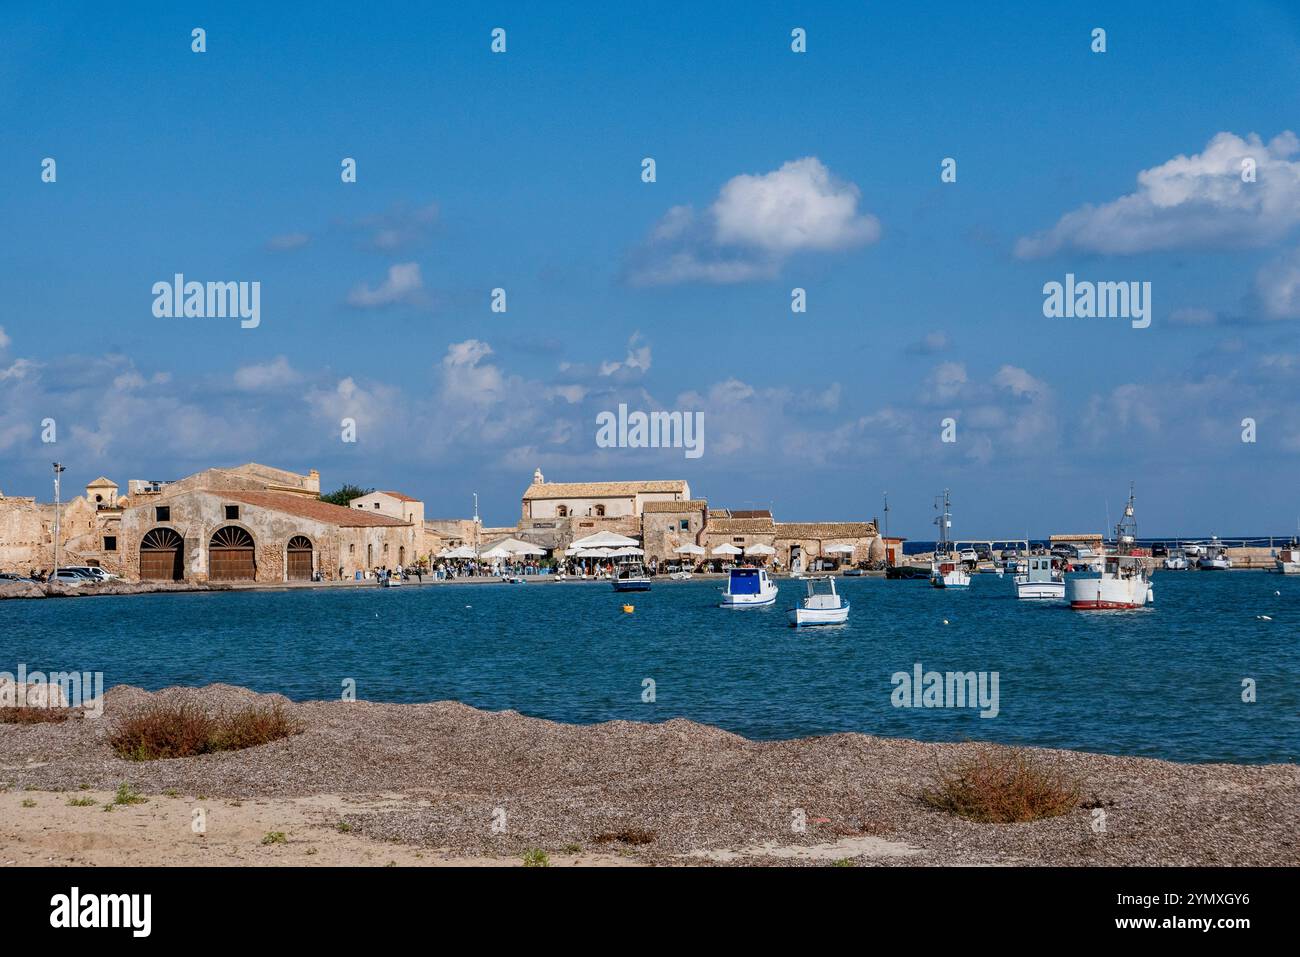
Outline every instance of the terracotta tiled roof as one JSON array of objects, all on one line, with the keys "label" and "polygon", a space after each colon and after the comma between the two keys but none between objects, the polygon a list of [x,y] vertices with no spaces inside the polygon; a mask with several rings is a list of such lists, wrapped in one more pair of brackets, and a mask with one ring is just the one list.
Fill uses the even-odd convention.
[{"label": "terracotta tiled roof", "polygon": [[665,480],[660,481],[603,482],[591,483],[533,483],[525,491],[523,499],[575,498],[634,496],[639,493],[666,493],[685,494],[688,484],[683,480]]},{"label": "terracotta tiled roof", "polygon": [[382,490],[374,494],[383,494],[402,501],[409,502],[417,502],[421,501],[398,491],[386,490]]},{"label": "terracotta tiled roof", "polygon": [[679,500],[677,501],[653,501],[644,503],[643,512],[676,512],[703,511],[707,506],[707,500]]},{"label": "terracotta tiled roof", "polygon": [[220,498],[274,510],[341,527],[402,526],[408,524],[395,518],[360,509],[354,509],[288,493],[266,492],[250,490],[212,490],[208,493]]},{"label": "terracotta tiled roof", "polygon": [[748,518],[744,519],[726,518],[718,519],[711,513],[708,521],[704,529],[704,533],[745,534],[773,534],[778,526],[769,518]]},{"label": "terracotta tiled roof", "polygon": [[821,539],[875,537],[878,533],[872,522],[831,522],[827,523],[805,522],[793,522],[791,523],[776,523],[776,534],[778,539]]},{"label": "terracotta tiled roof", "polygon": [[773,519],[770,509],[743,510],[727,509],[720,509],[722,517],[737,519]]}]

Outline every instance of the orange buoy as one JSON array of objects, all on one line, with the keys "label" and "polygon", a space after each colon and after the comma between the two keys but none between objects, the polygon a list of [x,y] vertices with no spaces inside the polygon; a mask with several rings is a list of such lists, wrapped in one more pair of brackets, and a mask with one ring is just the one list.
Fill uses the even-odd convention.
[{"label": "orange buoy", "polygon": [[626,604],[622,606],[623,613],[634,613],[634,605]]}]

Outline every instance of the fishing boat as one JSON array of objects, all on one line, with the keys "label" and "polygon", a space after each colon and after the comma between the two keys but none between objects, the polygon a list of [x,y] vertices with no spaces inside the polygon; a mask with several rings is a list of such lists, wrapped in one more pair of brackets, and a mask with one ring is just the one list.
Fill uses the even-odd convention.
[{"label": "fishing boat", "polygon": [[[969,572],[963,562],[953,557],[953,548],[948,536],[951,530],[951,519],[949,490],[945,489],[942,498],[942,514],[935,519],[935,524],[939,526],[939,536],[931,563],[930,582],[934,588],[964,588],[969,586],[970,582]],[[935,507],[939,508],[937,496]]]},{"label": "fishing boat", "polygon": [[1275,561],[1275,570],[1282,574],[1300,574],[1300,541],[1294,539],[1287,546],[1281,549]]},{"label": "fishing boat", "polygon": [[670,573],[669,578],[675,581],[684,581],[691,580],[693,576],[692,572],[683,570]]},{"label": "fishing boat", "polygon": [[813,576],[806,579],[807,592],[798,606],[788,611],[788,620],[792,627],[839,624],[846,622],[850,611],[850,603],[837,593],[834,576]]},{"label": "fishing boat", "polygon": [[1059,568],[1050,555],[1028,556],[1025,562],[1027,566],[1027,571],[1015,575],[1014,580],[1018,599],[1033,600],[1060,600],[1065,598],[1065,579]]},{"label": "fishing boat", "polygon": [[719,607],[747,607],[774,604],[777,596],[777,586],[769,577],[765,569],[748,566],[730,568],[727,584],[722,592],[723,599]]},{"label": "fishing boat", "polygon": [[379,580],[380,587],[397,587],[403,584],[401,577],[391,573],[389,573],[382,576]]},{"label": "fishing boat", "polygon": [[1099,575],[1088,574],[1070,578],[1066,583],[1071,609],[1083,610],[1137,609],[1154,602],[1149,569],[1135,547],[1136,526],[1134,505],[1135,497],[1131,486],[1129,499],[1120,522],[1116,527],[1116,542],[1113,551],[1103,550],[1102,567]]},{"label": "fishing boat", "polygon": [[912,565],[891,565],[886,570],[886,580],[928,580],[930,572],[927,567]]},{"label": "fishing boat", "polygon": [[1190,570],[1191,564],[1184,550],[1176,547],[1169,550],[1162,563],[1165,570]]},{"label": "fishing boat", "polygon": [[638,560],[620,562],[616,568],[615,575],[610,582],[615,592],[636,592],[649,591],[651,587],[650,579],[646,574],[643,564]]},{"label": "fishing boat", "polygon": [[1217,536],[1213,536],[1211,542],[1204,545],[1200,556],[1197,561],[1197,569],[1202,570],[1227,570],[1231,568],[1231,561],[1226,552],[1226,547],[1218,540]]}]

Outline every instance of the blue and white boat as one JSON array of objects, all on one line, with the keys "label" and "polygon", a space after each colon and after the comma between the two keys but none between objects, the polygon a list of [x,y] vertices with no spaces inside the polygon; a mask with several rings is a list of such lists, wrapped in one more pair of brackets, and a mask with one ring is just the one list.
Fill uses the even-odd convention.
[{"label": "blue and white boat", "polygon": [[777,597],[777,586],[769,577],[765,569],[747,566],[732,568],[729,573],[728,583],[722,593],[723,598],[720,607],[747,607],[774,604]]}]

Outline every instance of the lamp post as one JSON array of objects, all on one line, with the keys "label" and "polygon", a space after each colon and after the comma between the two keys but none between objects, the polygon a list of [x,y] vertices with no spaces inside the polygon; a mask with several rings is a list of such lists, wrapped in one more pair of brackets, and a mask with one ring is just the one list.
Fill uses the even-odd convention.
[{"label": "lamp post", "polygon": [[884,515],[884,537],[888,539],[888,516],[890,509],[888,502],[887,491],[883,493],[884,499],[884,505],[883,509]]},{"label": "lamp post", "polygon": [[60,532],[60,474],[67,469],[60,463],[56,462],[52,464],[54,476],[55,509],[53,538],[54,550],[54,561],[52,579],[57,579],[59,564]]}]

